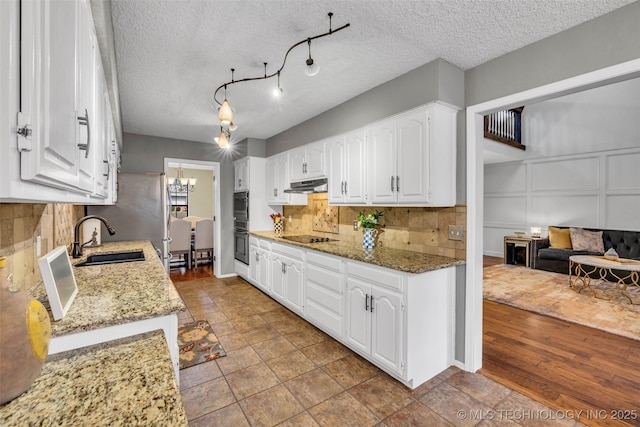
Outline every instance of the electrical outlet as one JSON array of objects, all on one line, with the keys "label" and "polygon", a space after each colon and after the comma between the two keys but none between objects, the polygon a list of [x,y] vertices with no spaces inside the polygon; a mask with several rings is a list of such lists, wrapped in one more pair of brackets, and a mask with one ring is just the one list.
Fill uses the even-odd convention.
[{"label": "electrical outlet", "polygon": [[462,241],[463,239],[463,226],[449,225],[448,228],[448,236],[449,240],[453,240]]},{"label": "electrical outlet", "polygon": [[37,236],[36,239],[36,257],[40,257],[41,256],[42,246],[42,241],[41,236]]},{"label": "electrical outlet", "polygon": [[354,220],[353,228],[356,232],[359,228],[359,224],[358,220]]}]

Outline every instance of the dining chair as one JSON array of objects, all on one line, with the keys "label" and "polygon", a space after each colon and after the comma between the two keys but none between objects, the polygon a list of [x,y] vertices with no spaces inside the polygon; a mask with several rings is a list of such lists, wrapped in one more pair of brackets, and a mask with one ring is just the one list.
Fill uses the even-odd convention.
[{"label": "dining chair", "polygon": [[199,261],[206,261],[208,263],[213,261],[213,219],[201,219],[195,222],[194,254],[194,263],[197,268]]},{"label": "dining chair", "polygon": [[192,268],[191,247],[191,224],[189,221],[182,219],[176,219],[171,222],[168,235],[171,239],[169,246],[169,252],[173,255],[187,255],[187,268]]},{"label": "dining chair", "polygon": [[196,216],[188,216],[183,218],[184,219],[190,222],[192,230],[196,229],[195,228],[195,223],[199,220],[203,219],[203,218]]}]

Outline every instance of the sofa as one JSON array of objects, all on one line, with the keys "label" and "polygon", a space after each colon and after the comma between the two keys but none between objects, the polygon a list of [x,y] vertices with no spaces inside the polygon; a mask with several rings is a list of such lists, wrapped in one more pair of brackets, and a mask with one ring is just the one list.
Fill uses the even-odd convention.
[{"label": "sofa", "polygon": [[[640,231],[629,231],[585,228],[581,230],[596,232],[602,232],[603,251],[576,250],[572,248],[555,248],[551,246],[549,237],[540,239],[533,239],[531,246],[531,268],[560,273],[569,274],[569,257],[573,255],[597,255],[602,256],[604,252],[612,248],[616,251],[619,257],[623,258],[640,260]],[[570,229],[570,227],[555,226],[550,228],[562,230]]]}]

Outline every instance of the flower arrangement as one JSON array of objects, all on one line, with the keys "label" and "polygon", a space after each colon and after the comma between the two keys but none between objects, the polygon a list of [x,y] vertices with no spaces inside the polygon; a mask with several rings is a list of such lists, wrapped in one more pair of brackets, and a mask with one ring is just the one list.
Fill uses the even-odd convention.
[{"label": "flower arrangement", "polygon": [[270,216],[274,223],[281,222],[282,220],[282,215],[281,213],[278,213],[274,214],[270,214]]},{"label": "flower arrangement", "polygon": [[363,212],[359,212],[357,219],[360,226],[366,229],[369,228],[374,228],[378,225],[379,219],[383,214],[383,212],[377,211],[373,213],[365,215]]}]

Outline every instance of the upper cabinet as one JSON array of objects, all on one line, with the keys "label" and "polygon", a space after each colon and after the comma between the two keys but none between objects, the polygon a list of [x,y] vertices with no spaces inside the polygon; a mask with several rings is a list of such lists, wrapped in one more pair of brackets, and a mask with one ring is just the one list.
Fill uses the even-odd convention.
[{"label": "upper cabinet", "polygon": [[326,173],[324,161],[324,143],[320,142],[309,144],[304,146],[290,151],[289,156],[289,167],[290,181],[295,182],[320,177],[324,177]]},{"label": "upper cabinet", "polygon": [[248,191],[249,189],[250,180],[249,173],[250,173],[249,166],[249,157],[245,157],[238,160],[234,161],[234,192]]},{"label": "upper cabinet", "polygon": [[270,157],[267,161],[266,167],[267,171],[266,183],[267,203],[271,205],[305,205],[309,202],[306,194],[292,194],[283,192],[290,186],[289,171],[289,153],[275,155]]},{"label": "upper cabinet", "polygon": [[456,190],[455,186],[456,110],[437,104],[430,105],[381,121],[370,126],[368,137],[368,191],[371,204],[392,204],[438,206],[455,206]]},{"label": "upper cabinet", "polygon": [[366,141],[367,133],[366,129],[360,129],[344,135],[328,139],[325,143],[325,153],[328,182],[328,202],[334,204],[363,204],[367,202],[366,187]]},{"label": "upper cabinet", "polygon": [[9,67],[19,67],[15,75],[9,74],[10,84],[18,88],[20,103],[14,106],[10,103],[9,114],[14,117],[13,133],[4,133],[0,147],[6,153],[12,153],[0,171],[0,176],[6,184],[0,191],[2,201],[34,201],[84,203],[104,203],[108,197],[109,187],[106,183],[105,155],[110,151],[108,135],[103,129],[111,118],[111,110],[105,104],[105,85],[89,1],[61,0],[57,1],[35,1],[11,2],[16,10],[9,10],[12,27],[20,28],[20,38],[15,40],[7,30],[1,33],[3,47],[8,44],[20,53],[16,62],[14,55],[9,60]]}]

